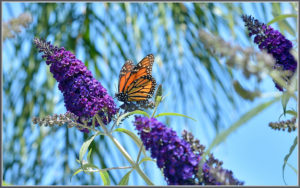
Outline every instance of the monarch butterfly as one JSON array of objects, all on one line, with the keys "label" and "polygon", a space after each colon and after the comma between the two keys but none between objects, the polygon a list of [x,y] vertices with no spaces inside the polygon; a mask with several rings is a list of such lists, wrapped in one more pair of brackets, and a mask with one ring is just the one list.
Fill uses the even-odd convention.
[{"label": "monarch butterfly", "polygon": [[123,66],[120,72],[119,79],[118,92],[116,96],[118,100],[128,104],[128,102],[131,103],[131,102],[144,103],[150,98],[151,98],[153,94],[155,89],[156,83],[155,79],[151,76],[152,70],[152,66],[154,62],[154,57],[151,53],[144,58],[135,66],[131,60],[127,60]]}]

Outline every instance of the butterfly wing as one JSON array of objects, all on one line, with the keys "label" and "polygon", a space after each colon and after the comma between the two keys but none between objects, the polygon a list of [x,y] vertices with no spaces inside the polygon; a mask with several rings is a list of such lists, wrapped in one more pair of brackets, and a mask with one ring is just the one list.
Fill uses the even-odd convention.
[{"label": "butterfly wing", "polygon": [[[154,64],[154,57],[151,53],[144,58],[132,69],[131,73],[128,77],[124,86],[121,90],[122,91],[124,92],[129,86],[132,83],[136,80],[144,76],[150,75],[151,77],[153,62]],[[120,90],[118,91],[120,92]]]},{"label": "butterfly wing", "polygon": [[147,100],[147,99],[152,97],[153,94],[155,89],[156,83],[155,79],[150,75],[146,75],[139,78],[130,84],[125,92],[127,93],[128,97],[128,101],[142,101]]},{"label": "butterfly wing", "polygon": [[152,97],[153,94],[155,89],[156,83],[155,79],[151,76],[153,63],[154,63],[154,57],[151,53],[144,58],[135,66],[133,65],[132,61],[126,61],[121,70],[119,78],[119,86],[118,91],[119,93],[117,95],[119,100],[126,102],[129,101],[144,101],[151,97]]},{"label": "butterfly wing", "polygon": [[154,62],[154,58],[153,54],[150,54],[148,55],[139,62],[134,68],[132,72],[135,73],[137,73],[135,79],[137,79],[143,76],[150,75],[152,74],[152,67]]},{"label": "butterfly wing", "polygon": [[125,86],[128,81],[132,71],[134,67],[134,65],[132,61],[131,60],[127,60],[123,66],[120,72],[119,79],[119,83],[118,92],[121,93],[124,89]]}]

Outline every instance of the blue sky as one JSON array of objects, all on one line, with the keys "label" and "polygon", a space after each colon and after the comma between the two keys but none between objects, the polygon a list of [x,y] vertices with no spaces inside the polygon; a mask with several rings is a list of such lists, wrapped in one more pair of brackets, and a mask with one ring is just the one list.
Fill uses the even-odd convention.
[{"label": "blue sky", "polygon": [[[270,107],[248,122],[237,131],[228,137],[225,143],[221,144],[213,150],[214,155],[224,162],[223,167],[233,171],[235,177],[241,180],[245,181],[245,185],[284,185],[282,178],[282,170],[283,160],[294,140],[297,134],[296,132],[292,133],[271,130],[268,126],[270,120],[278,119],[282,112],[281,104],[278,102]],[[263,18],[263,14],[255,15],[258,11],[254,11],[251,3],[243,3],[245,14],[249,14],[263,21],[268,21],[272,20],[270,3],[267,3],[267,18]],[[239,104],[243,107],[239,114],[243,114],[255,106],[265,101],[270,100],[270,98],[264,98],[249,102],[242,102]],[[160,172],[157,168],[151,168],[149,175],[152,181],[158,185],[165,184],[161,177]],[[285,173],[286,182],[290,185],[297,185],[297,176],[287,165]],[[277,92],[271,79],[267,77],[263,81],[260,87],[269,92]],[[210,139],[204,139],[200,142],[207,145],[211,142],[211,137],[207,136],[205,132],[212,132],[212,130],[204,130],[200,128],[197,132],[197,138],[203,138],[207,137]],[[297,157],[298,153],[295,150],[288,162],[296,167],[298,166]],[[22,12],[17,2],[12,5],[14,16],[18,16]],[[3,22],[12,18],[6,9],[4,3],[3,10]],[[233,111],[229,118],[232,123],[240,117]],[[3,48],[3,61],[6,62],[7,55],[11,49]],[[238,70],[237,75],[241,75],[237,79],[249,86],[249,81],[246,81]],[[288,15],[290,8],[289,3],[283,4],[285,11]],[[64,112],[64,108],[63,105],[56,107],[56,112]],[[56,172],[50,169],[49,176],[57,176],[60,172]],[[221,32],[221,36],[225,39],[230,39],[226,32]],[[292,100],[289,105],[297,110],[296,102]],[[76,54],[79,59],[83,56],[82,52],[80,48]],[[8,71],[8,67],[3,62],[3,71]],[[153,74],[159,70],[154,66]],[[173,125],[181,131],[180,125]],[[104,75],[104,79],[109,79],[109,75]],[[41,74],[41,79],[46,79],[43,74]],[[43,183],[47,185],[47,177]],[[106,69],[104,63],[101,68]],[[113,82],[117,85],[117,78]],[[141,59],[143,54],[136,58]],[[129,184],[134,181],[132,177]],[[276,24],[272,25],[276,30]],[[135,148],[129,148],[129,150],[135,150]],[[114,150],[113,154],[118,155]],[[140,180],[139,184],[144,184]],[[61,100],[59,97],[55,100]],[[242,41],[240,44],[245,45]],[[98,46],[101,46],[100,41]],[[145,167],[151,167],[149,165]],[[239,41],[234,41],[238,43]]]}]

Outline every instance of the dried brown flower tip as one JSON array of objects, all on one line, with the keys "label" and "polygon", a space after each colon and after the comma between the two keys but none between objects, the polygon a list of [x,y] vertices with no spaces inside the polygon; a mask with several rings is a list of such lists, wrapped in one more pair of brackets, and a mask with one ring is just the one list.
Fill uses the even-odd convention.
[{"label": "dried brown flower tip", "polygon": [[70,128],[70,127],[74,127],[77,123],[76,122],[78,119],[78,117],[72,113],[71,112],[67,112],[64,114],[58,114],[60,115],[55,114],[52,116],[48,115],[45,117],[39,118],[41,117],[32,117],[32,120],[33,124],[37,124],[40,126],[49,126],[51,127],[55,125],[61,126],[65,124]]},{"label": "dried brown flower tip", "polygon": [[[275,62],[273,57],[265,52],[266,51],[261,52],[257,52],[252,48],[242,48],[241,46],[227,42],[220,37],[211,34],[203,30],[199,30],[199,38],[203,43],[205,48],[211,53],[222,57],[226,57],[226,64],[233,68],[241,68],[246,78],[250,78],[251,74],[257,77],[257,81],[260,82],[262,78],[262,73],[265,73],[271,71],[273,66]],[[255,60],[256,61],[252,61],[252,59]]]},{"label": "dried brown flower tip", "polygon": [[185,130],[183,130],[182,135],[183,139],[187,141],[187,142],[191,144],[193,152],[196,154],[202,155],[204,153],[205,147],[204,145],[200,144],[200,141],[194,138],[193,134],[189,132],[188,132]]},{"label": "dried brown flower tip", "polygon": [[26,12],[21,14],[16,18],[12,19],[11,20],[7,22],[3,22],[2,27],[3,25],[3,37],[4,41],[6,38],[13,38],[17,33],[21,32],[21,27],[25,27],[24,28],[28,27],[29,23],[33,22],[32,21],[32,17],[30,13]]},{"label": "dried brown flower tip", "polygon": [[[242,185],[245,183],[236,179],[236,177],[235,179],[231,170],[224,169],[222,166],[223,162],[216,159],[211,152],[208,156],[208,158],[205,162],[202,167],[202,172],[197,174],[194,181],[197,182],[197,178],[200,185]],[[205,148],[205,146],[200,144],[200,141],[194,138],[193,134],[188,132],[185,129],[182,133],[182,135],[183,139],[187,141],[192,147],[193,152],[197,155],[200,155],[201,157],[204,152]]]},{"label": "dried brown flower tip", "polygon": [[288,120],[276,122],[270,122],[269,125],[272,129],[276,130],[280,130],[285,131],[285,129],[288,129],[288,133],[289,132],[295,131],[297,127],[296,122],[296,117],[294,117],[290,120]]}]

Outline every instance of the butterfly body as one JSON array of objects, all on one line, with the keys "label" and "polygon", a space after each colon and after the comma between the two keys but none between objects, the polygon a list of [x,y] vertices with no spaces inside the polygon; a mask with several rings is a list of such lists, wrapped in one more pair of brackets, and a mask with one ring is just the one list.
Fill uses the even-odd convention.
[{"label": "butterfly body", "polygon": [[138,103],[147,101],[153,94],[155,89],[156,83],[155,79],[151,76],[152,70],[152,66],[154,61],[154,57],[151,53],[144,58],[135,66],[132,61],[129,60],[125,62],[120,72],[118,89],[118,93],[116,95],[117,99],[125,104],[136,102]]}]

